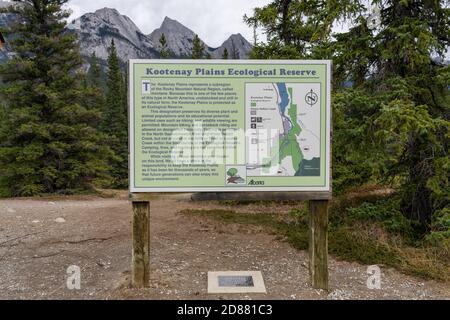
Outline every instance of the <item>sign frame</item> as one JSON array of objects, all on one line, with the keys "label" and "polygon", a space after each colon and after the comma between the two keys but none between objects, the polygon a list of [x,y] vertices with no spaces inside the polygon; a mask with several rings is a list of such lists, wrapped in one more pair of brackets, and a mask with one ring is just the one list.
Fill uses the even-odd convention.
[{"label": "sign frame", "polygon": [[[307,198],[307,194],[312,193],[310,199],[327,199],[331,198],[331,126],[331,94],[332,60],[212,60],[201,59],[197,60],[175,59],[131,59],[129,62],[129,105],[128,109],[129,115],[129,188],[130,194],[153,193],[226,193],[233,194],[264,193],[285,192],[292,195],[302,193],[301,199]],[[325,163],[325,186],[314,186],[310,187],[302,186],[276,187],[278,186],[256,187],[252,186],[238,187],[173,187],[135,187],[134,165],[135,159],[135,148],[134,144],[135,134],[134,119],[135,113],[134,88],[134,64],[184,64],[188,63],[201,64],[236,64],[243,65],[259,64],[282,65],[291,65],[295,64],[304,65],[326,65],[326,70],[325,74],[326,78],[325,107],[326,112],[325,121],[326,143],[325,152],[326,156]],[[286,80],[293,80],[296,78],[286,78]],[[295,198],[301,195],[293,196]]]}]

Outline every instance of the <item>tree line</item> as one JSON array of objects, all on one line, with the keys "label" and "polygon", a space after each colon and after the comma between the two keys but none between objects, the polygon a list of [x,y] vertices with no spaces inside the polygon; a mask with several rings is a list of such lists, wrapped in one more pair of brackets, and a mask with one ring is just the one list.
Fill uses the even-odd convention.
[{"label": "tree line", "polygon": [[[333,186],[336,193],[357,188],[369,182],[391,186],[397,191],[398,207],[406,217],[425,230],[433,230],[436,237],[449,243],[450,235],[450,196],[449,175],[450,169],[449,145],[450,132],[450,66],[440,63],[450,46],[450,3],[446,1],[420,1],[374,0],[369,2],[357,0],[327,1],[274,0],[265,6],[255,9],[253,15],[244,18],[248,25],[255,28],[262,28],[269,40],[265,43],[256,43],[250,58],[265,59],[333,59]],[[347,31],[334,33],[332,27],[341,24],[349,26]]]},{"label": "tree line", "polygon": [[[413,1],[375,0],[370,3],[377,10],[369,11],[365,0],[328,1],[274,0],[243,19],[250,27],[262,29],[268,38],[267,42],[257,42],[256,31],[251,59],[333,59],[333,184],[336,193],[371,182],[392,186],[398,191],[399,205],[404,215],[426,229],[436,230],[441,237],[450,237],[449,180],[450,66],[439,63],[436,57],[443,56],[450,44],[449,1]],[[83,65],[75,33],[67,32],[65,20],[70,15],[61,8],[68,0],[21,0],[22,5],[8,8],[20,17],[18,22],[1,31],[5,35],[14,34],[10,44],[16,55],[0,66],[0,196],[27,196],[45,193],[70,193],[92,190],[94,186],[127,187],[128,148],[127,137],[127,76],[121,67],[114,41],[110,45],[106,77],[102,77],[98,58],[92,55],[88,72],[83,72]],[[189,59],[212,58],[196,34]],[[176,56],[169,49],[166,37],[163,33],[159,41],[161,59]],[[239,53],[232,42],[231,53],[225,48],[222,59],[239,59]],[[344,22],[351,27],[346,32],[334,33],[333,26]]]},{"label": "tree line", "polygon": [[[30,196],[49,193],[68,194],[94,190],[95,186],[114,188],[127,188],[128,182],[127,75],[118,56],[114,39],[109,46],[106,73],[102,70],[99,60],[94,53],[90,56],[88,72],[83,72],[83,62],[75,34],[67,31],[65,20],[70,14],[62,8],[68,0],[19,0],[20,5],[6,9],[18,17],[17,21],[1,31],[6,35],[12,35],[10,43],[14,56],[0,67],[0,94],[2,98],[0,104],[0,196]],[[194,59],[211,58],[200,38],[195,34],[191,56],[183,56]],[[159,40],[161,58],[174,58],[174,53],[170,51],[164,33]],[[239,53],[233,44],[233,58],[239,58]],[[222,58],[229,59],[226,48]]]}]

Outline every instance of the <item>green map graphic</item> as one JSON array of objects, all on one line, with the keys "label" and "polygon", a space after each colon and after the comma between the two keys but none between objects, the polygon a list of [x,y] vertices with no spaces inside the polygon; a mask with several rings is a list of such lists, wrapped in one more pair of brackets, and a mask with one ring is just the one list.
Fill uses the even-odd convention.
[{"label": "green map graphic", "polygon": [[[272,166],[281,166],[286,158],[290,157],[293,169],[292,176],[320,176],[320,156],[314,157],[309,160],[305,158],[302,148],[299,142],[299,138],[303,130],[298,121],[299,115],[299,109],[295,98],[293,86],[283,83],[277,83],[278,93],[281,100],[278,103],[279,115],[282,119],[283,126],[282,133],[279,138],[278,146],[273,146],[270,157],[264,158],[262,162],[262,173],[269,174]],[[300,104],[305,102],[296,100]]]}]

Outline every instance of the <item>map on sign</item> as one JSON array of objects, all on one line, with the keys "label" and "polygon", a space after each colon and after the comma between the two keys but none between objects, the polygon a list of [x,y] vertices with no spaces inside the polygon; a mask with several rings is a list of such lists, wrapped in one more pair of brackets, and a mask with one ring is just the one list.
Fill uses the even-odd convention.
[{"label": "map on sign", "polygon": [[[320,84],[310,84],[278,82],[276,83],[246,83],[246,110],[247,116],[246,127],[251,136],[249,145],[247,149],[247,176],[320,176],[320,111],[319,101],[320,89]],[[265,136],[261,134],[269,131],[274,134]]]},{"label": "map on sign", "polygon": [[192,60],[130,60],[130,192],[216,192],[239,191],[330,191],[330,85],[331,61],[324,61]]}]

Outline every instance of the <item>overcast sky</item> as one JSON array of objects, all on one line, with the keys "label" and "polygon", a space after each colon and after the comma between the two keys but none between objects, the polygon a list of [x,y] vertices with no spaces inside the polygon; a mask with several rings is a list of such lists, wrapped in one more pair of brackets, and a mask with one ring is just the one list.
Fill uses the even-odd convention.
[{"label": "overcast sky", "polygon": [[143,33],[148,34],[160,26],[165,16],[167,16],[178,21],[195,32],[209,45],[215,47],[220,46],[232,33],[240,33],[251,42],[253,35],[253,30],[247,26],[243,21],[244,14],[252,14],[254,8],[263,6],[271,1],[269,0],[158,0],[70,0],[68,3],[69,8],[73,11],[69,21],[82,15],[88,12],[93,12],[98,9],[105,7],[115,8],[122,14],[126,15],[133,20]]}]

